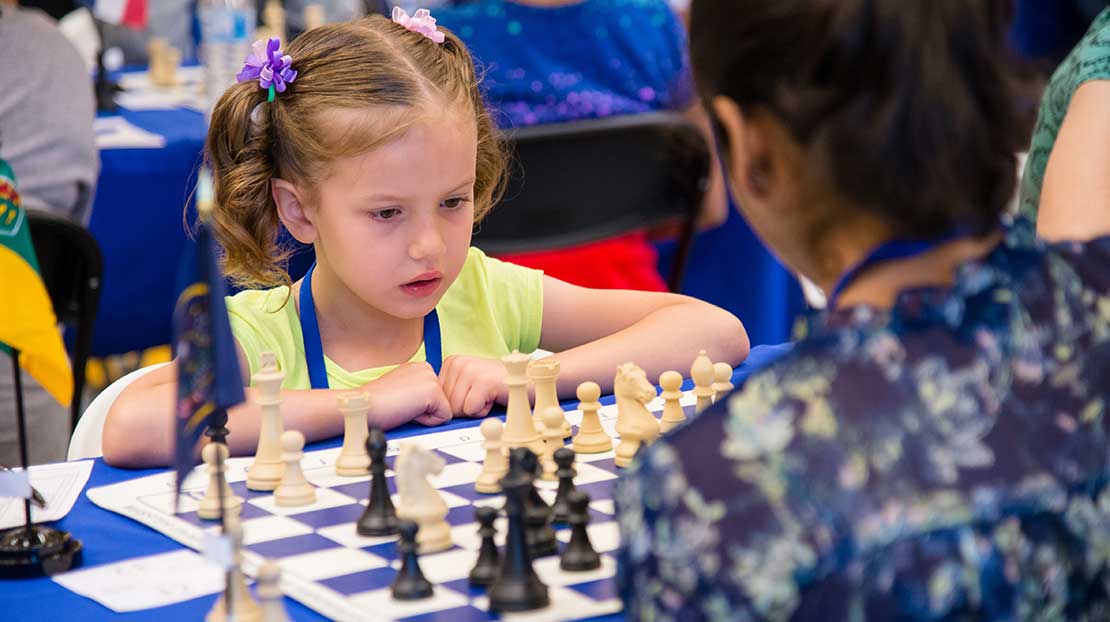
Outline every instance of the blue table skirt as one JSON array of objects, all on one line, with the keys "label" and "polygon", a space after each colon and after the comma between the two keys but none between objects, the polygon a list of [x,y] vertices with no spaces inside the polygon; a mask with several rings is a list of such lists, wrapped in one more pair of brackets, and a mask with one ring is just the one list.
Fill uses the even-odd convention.
[{"label": "blue table skirt", "polygon": [[[202,620],[215,601],[216,594],[164,607],[127,614],[118,614],[91,600],[71,592],[47,578],[0,582],[0,619],[26,621],[80,621],[84,622],[133,620],[167,622]],[[169,552],[184,548],[176,542],[146,526],[100,508],[81,494],[69,515],[54,525],[58,528],[68,530],[84,543],[84,560],[82,566],[86,568],[127,559]],[[129,470],[113,468],[96,458],[86,490],[162,472],[166,469]],[[738,387],[751,374],[789,351],[789,344],[755,347],[750,356],[734,373],[734,382]],[[390,432],[389,438],[401,438],[436,431],[476,426],[481,420],[459,419],[437,429],[409,424]],[[286,597],[285,604],[291,619],[299,622],[320,619],[320,615]],[[341,445],[341,437],[311,445],[310,451]],[[565,402],[565,408],[577,408],[577,402]],[[621,616],[609,616],[598,620],[621,620]],[[612,404],[613,396],[606,396],[601,401]]]}]

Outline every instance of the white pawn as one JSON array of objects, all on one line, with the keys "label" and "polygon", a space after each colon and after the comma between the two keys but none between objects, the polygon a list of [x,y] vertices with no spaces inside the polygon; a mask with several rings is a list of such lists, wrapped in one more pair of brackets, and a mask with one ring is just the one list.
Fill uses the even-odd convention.
[{"label": "white pawn", "polygon": [[259,565],[257,580],[257,595],[262,612],[261,617],[261,622],[288,622],[288,615],[282,603],[283,595],[280,586],[280,568],[276,562],[268,560]]},{"label": "white pawn", "polygon": [[664,401],[661,423],[661,432],[666,433],[687,419],[680,401],[683,395],[681,389],[682,375],[675,371],[666,371],[659,377],[659,384],[663,390],[661,396]]},{"label": "white pawn", "polygon": [[691,377],[695,384],[694,393],[696,400],[695,412],[699,413],[711,406],[715,395],[713,384],[715,377],[714,367],[705,350],[701,350],[691,367]]},{"label": "white pawn", "polygon": [[301,465],[305,440],[304,435],[296,430],[289,430],[282,434],[281,441],[284,452],[282,457],[286,464],[285,472],[280,484],[274,492],[275,503],[279,506],[299,506],[308,505],[316,501],[316,489],[305,478]]},{"label": "white pawn", "polygon": [[556,471],[558,467],[554,460],[554,454],[557,449],[564,446],[564,438],[561,424],[566,421],[564,412],[559,405],[549,406],[544,412],[543,415],[545,446],[541,460],[542,470],[541,479],[551,481],[558,481]]},{"label": "white pawn", "polygon": [[210,520],[219,519],[221,502],[219,490],[223,489],[223,498],[222,503],[225,515],[236,515],[241,508],[244,499],[235,495],[226,480],[227,462],[229,451],[223,443],[208,443],[202,451],[202,459],[206,465],[209,476],[208,488],[199,503],[197,513],[200,518]]},{"label": "white pawn", "polygon": [[504,427],[501,421],[495,418],[486,418],[478,428],[485,440],[484,445],[486,453],[482,468],[476,480],[475,489],[479,493],[491,494],[501,492],[500,481],[506,474],[508,470],[507,460],[502,448],[501,437]]},{"label": "white pawn", "polygon": [[714,364],[714,369],[715,377],[712,386],[715,393],[714,402],[720,401],[724,397],[733,390],[734,386],[731,381],[733,370],[727,363],[719,362]]},{"label": "white pawn", "polygon": [[599,414],[601,406],[599,401],[600,395],[600,386],[593,382],[583,382],[577,388],[577,396],[580,402],[580,408],[582,416],[578,434],[573,439],[572,447],[574,452],[587,454],[608,452],[613,449],[612,438],[606,433],[601,424]]},{"label": "white pawn", "polygon": [[[232,564],[227,577],[230,589],[221,594],[213,607],[205,618],[206,622],[225,622],[230,619],[236,622],[262,622],[262,610],[252,597],[250,593],[241,567],[242,561],[242,546],[243,536],[242,527],[236,518],[225,522],[226,536],[231,540],[232,554]],[[226,598],[230,592],[230,607]]]},{"label": "white pawn", "polygon": [[366,445],[369,433],[367,421],[367,412],[369,408],[368,394],[355,391],[340,394],[337,399],[339,409],[344,419],[344,438],[341,451],[336,461],[336,474],[340,476],[355,477],[369,474],[370,461]]}]

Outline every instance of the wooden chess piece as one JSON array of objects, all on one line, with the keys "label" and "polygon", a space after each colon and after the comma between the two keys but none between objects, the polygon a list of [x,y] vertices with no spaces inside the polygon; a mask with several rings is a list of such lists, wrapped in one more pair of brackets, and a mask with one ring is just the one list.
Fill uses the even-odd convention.
[{"label": "wooden chess piece", "polygon": [[655,387],[647,380],[645,372],[633,363],[626,363],[619,366],[614,382],[614,394],[616,399],[618,412],[617,432],[621,438],[615,453],[615,464],[619,467],[627,467],[641,446],[651,444],[660,433],[660,423],[645,405],[656,397]]},{"label": "wooden chess piece", "polygon": [[231,539],[232,555],[232,564],[227,576],[227,589],[223,592],[205,618],[206,622],[225,622],[230,619],[236,622],[262,622],[262,610],[250,594],[242,569],[242,544],[243,538],[242,527],[235,518],[225,521],[226,536]]},{"label": "wooden chess piece", "polygon": [[500,492],[500,481],[508,471],[508,465],[501,439],[504,427],[501,421],[492,417],[484,420],[478,428],[484,439],[485,457],[481,471],[476,479],[475,490],[480,493],[491,494]]},{"label": "wooden chess piece", "polygon": [[582,417],[578,432],[572,443],[572,447],[575,452],[587,454],[605,452],[613,449],[612,439],[604,430],[599,419],[600,401],[600,386],[593,382],[584,382],[578,386],[577,391]]},{"label": "wooden chess piece", "polygon": [[326,13],[323,7],[318,4],[307,4],[304,9],[304,13],[305,32],[322,26],[326,23]]},{"label": "wooden chess piece", "polygon": [[[550,407],[559,405],[557,390],[557,382],[560,371],[560,361],[550,358],[532,361],[527,368],[527,378],[533,382],[535,394],[535,402],[533,412],[533,422],[537,430],[547,438],[544,429],[545,424],[544,419],[545,414]],[[565,418],[558,423],[563,439],[571,437],[571,428]]]},{"label": "wooden chess piece", "polygon": [[207,520],[216,520],[221,518],[220,511],[221,507],[220,492],[222,487],[222,504],[225,517],[229,515],[236,515],[242,507],[243,499],[235,495],[226,480],[227,462],[229,454],[228,448],[223,443],[208,443],[202,451],[202,460],[206,465],[209,476],[208,486],[204,495],[199,502],[197,512],[199,518]]},{"label": "wooden chess piece", "polygon": [[714,363],[715,378],[712,387],[715,393],[714,402],[720,401],[722,399],[733,390],[734,386],[731,380],[733,369],[727,363],[721,362]]},{"label": "wooden chess piece", "polygon": [[355,391],[340,394],[337,399],[339,409],[343,416],[345,433],[341,451],[336,461],[336,474],[340,476],[356,477],[368,474],[371,461],[366,449],[366,442],[368,437],[367,414],[369,407],[369,399],[366,393]]},{"label": "wooden chess piece", "polygon": [[274,492],[274,500],[277,506],[299,506],[308,505],[316,501],[316,488],[306,480],[300,463],[304,455],[303,449],[305,442],[304,434],[296,430],[288,430],[282,434],[281,441],[284,452],[283,456],[286,466],[283,478]]},{"label": "wooden chess piece", "polygon": [[282,601],[283,595],[280,585],[280,578],[281,570],[277,563],[271,560],[267,560],[259,565],[257,580],[257,592],[259,604],[261,608],[261,622],[288,622],[289,618]]},{"label": "wooden chess piece", "polygon": [[558,467],[554,459],[554,455],[558,449],[564,447],[564,438],[560,425],[566,421],[565,414],[558,404],[548,407],[544,414],[544,428],[545,446],[541,461],[542,470],[541,479],[554,482],[557,478],[556,473]]},{"label": "wooden chess piece", "polygon": [[507,369],[506,384],[508,388],[508,401],[506,409],[506,421],[502,437],[502,445],[509,450],[518,447],[526,447],[538,454],[543,452],[544,442],[532,419],[527,386],[526,368],[530,359],[525,355],[515,351],[501,359]]},{"label": "wooden chess piece", "polygon": [[442,457],[412,442],[403,444],[395,463],[396,480],[399,499],[397,510],[398,518],[415,521],[419,526],[417,545],[421,554],[446,550],[452,546],[450,527],[446,520],[448,509],[441,495],[427,480],[428,475],[441,473],[446,463]]},{"label": "wooden chess piece", "polygon": [[691,368],[691,377],[695,385],[693,392],[696,398],[695,413],[700,413],[711,405],[715,396],[715,392],[712,385],[715,378],[713,365],[705,350],[701,350],[698,356],[694,361]]},{"label": "wooden chess piece", "polygon": [[285,463],[282,459],[282,450],[280,438],[284,430],[281,409],[281,387],[285,376],[277,367],[276,354],[268,351],[260,354],[260,370],[252,376],[253,385],[259,389],[259,394],[255,402],[262,411],[258,445],[254,462],[248,467],[246,485],[248,489],[259,491],[272,491],[278,486],[285,471]]},{"label": "wooden chess piece", "polygon": [[683,378],[677,371],[666,371],[659,377],[659,383],[662,389],[661,397],[664,401],[661,423],[661,432],[666,433],[687,419],[680,401],[683,395],[681,388]]}]

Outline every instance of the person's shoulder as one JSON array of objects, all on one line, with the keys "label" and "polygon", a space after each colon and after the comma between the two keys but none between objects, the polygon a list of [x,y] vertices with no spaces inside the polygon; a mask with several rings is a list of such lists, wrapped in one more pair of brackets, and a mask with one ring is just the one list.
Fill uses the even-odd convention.
[{"label": "person's shoulder", "polygon": [[37,42],[40,46],[59,41],[67,41],[57,22],[44,12],[38,9],[21,7],[13,8],[9,7],[4,9],[0,15],[0,23],[4,23],[13,32],[19,32],[25,40]]},{"label": "person's shoulder", "polygon": [[226,298],[227,309],[231,313],[246,316],[262,316],[293,312],[293,300],[289,286],[284,285],[268,289],[250,289],[241,291]]}]

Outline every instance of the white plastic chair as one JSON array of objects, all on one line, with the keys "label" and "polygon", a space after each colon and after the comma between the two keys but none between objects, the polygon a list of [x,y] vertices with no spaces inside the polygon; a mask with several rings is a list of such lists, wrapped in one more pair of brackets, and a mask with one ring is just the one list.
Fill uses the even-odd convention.
[{"label": "white plastic chair", "polygon": [[70,461],[103,456],[102,439],[105,418],[112,405],[121,392],[134,381],[169,363],[160,363],[136,370],[115,381],[100,393],[88,406],[79,420],[70,442],[67,458]]}]

